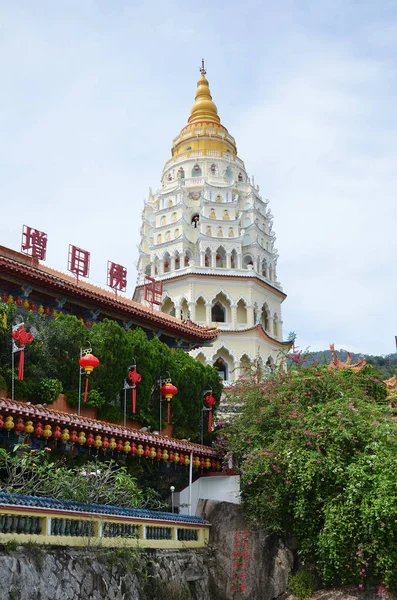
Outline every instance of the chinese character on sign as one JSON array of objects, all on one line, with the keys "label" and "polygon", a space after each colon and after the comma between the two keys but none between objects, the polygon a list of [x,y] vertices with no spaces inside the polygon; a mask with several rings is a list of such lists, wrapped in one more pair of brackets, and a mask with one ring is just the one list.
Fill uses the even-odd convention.
[{"label": "chinese character on sign", "polygon": [[76,275],[77,280],[78,282],[79,276],[88,277],[89,271],[90,253],[73,245],[69,245],[68,270]]},{"label": "chinese character on sign", "polygon": [[41,260],[45,260],[46,256],[47,238],[47,234],[25,225],[23,225],[22,240],[21,251],[29,255],[34,259]]},{"label": "chinese character on sign", "polygon": [[144,292],[144,299],[151,304],[162,305],[162,300],[163,286],[161,281],[157,281],[153,278],[145,275]]},{"label": "chinese character on sign", "polygon": [[127,269],[121,265],[108,261],[108,270],[107,283],[117,294],[117,291],[125,292],[127,284]]}]

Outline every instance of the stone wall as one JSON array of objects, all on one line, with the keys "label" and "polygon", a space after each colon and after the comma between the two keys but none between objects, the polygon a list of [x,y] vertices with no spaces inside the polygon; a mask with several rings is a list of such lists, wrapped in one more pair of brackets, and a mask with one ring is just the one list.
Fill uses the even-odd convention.
[{"label": "stone wall", "polygon": [[179,550],[143,550],[123,548],[111,549],[88,546],[84,549],[45,547],[34,544],[15,548],[9,545],[0,552],[0,600],[240,600],[272,600],[286,593],[289,573],[293,565],[293,554],[276,536],[268,535],[262,531],[249,531],[238,506],[225,502],[202,500],[196,512],[212,523],[208,548]]}]

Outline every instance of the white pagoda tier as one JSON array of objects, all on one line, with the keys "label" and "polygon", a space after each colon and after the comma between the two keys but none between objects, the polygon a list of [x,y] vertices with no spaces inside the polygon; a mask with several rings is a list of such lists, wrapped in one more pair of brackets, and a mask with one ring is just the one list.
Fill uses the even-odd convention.
[{"label": "white pagoda tier", "polygon": [[217,109],[212,99],[203,63],[193,107],[187,124],[173,141],[171,159],[166,162],[161,179],[161,189],[154,194],[151,190],[144,206],[138,269],[138,279],[134,299],[143,303],[143,288],[145,273],[163,282],[163,303],[160,310],[204,326],[218,326],[222,333],[211,347],[206,347],[190,352],[202,362],[216,365],[224,380],[233,381],[239,376],[242,360],[260,358],[264,364],[274,364],[277,360],[280,350],[290,345],[282,341],[281,304],[286,296],[277,280],[276,269],[278,255],[274,246],[275,236],[272,230],[273,217],[268,207],[268,201],[261,198],[258,186],[248,177],[244,163],[238,156],[235,140],[220,122]]}]

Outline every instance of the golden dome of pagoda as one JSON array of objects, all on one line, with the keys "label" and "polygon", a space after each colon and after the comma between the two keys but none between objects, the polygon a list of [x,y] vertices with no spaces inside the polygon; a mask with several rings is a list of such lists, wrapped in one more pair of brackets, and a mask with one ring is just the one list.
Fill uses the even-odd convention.
[{"label": "golden dome of pagoda", "polygon": [[218,115],[217,107],[213,101],[210,91],[208,81],[205,76],[206,72],[204,65],[204,59],[200,70],[201,76],[197,84],[197,90],[194,103],[191,110],[191,114],[188,120],[188,123],[207,121],[218,123],[220,123],[220,119]]},{"label": "golden dome of pagoda", "polygon": [[202,156],[221,156],[225,154],[230,155],[233,159],[237,154],[237,150],[234,138],[230,135],[225,127],[221,123],[216,104],[212,99],[204,65],[204,60],[202,60],[202,65],[200,69],[201,76],[197,83],[197,89],[194,103],[187,124],[173,141],[172,150],[172,155],[175,157],[182,154],[193,152],[198,152]]}]

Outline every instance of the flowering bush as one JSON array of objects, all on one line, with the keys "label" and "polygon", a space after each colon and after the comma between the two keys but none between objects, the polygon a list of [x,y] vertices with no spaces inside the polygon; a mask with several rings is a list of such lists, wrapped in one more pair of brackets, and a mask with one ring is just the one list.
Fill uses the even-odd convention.
[{"label": "flowering bush", "polygon": [[289,371],[277,369],[266,375],[254,368],[247,368],[243,376],[229,395],[229,403],[240,405],[240,412],[231,425],[222,430],[222,442],[237,459],[238,469],[241,475],[243,508],[252,523],[282,533],[293,535],[297,542],[301,563],[317,572],[324,584],[355,583],[361,586],[375,582],[389,586],[397,583],[396,565],[397,561],[397,491],[395,475],[397,471],[397,425],[384,414],[385,389],[369,367],[359,373],[346,370],[327,371],[327,367],[314,365],[305,368],[297,357]]}]

